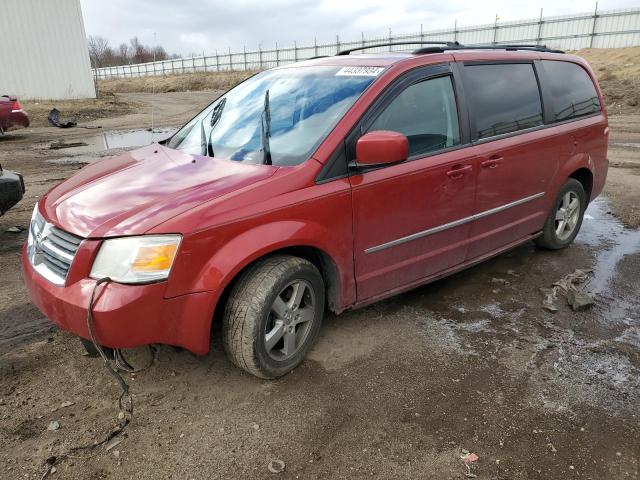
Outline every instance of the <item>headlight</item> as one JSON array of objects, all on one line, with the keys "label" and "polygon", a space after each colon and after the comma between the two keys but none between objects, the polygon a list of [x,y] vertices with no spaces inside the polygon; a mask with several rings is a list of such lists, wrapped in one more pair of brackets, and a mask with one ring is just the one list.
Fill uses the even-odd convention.
[{"label": "headlight", "polygon": [[181,241],[181,235],[152,235],[146,236],[127,237],[105,240],[101,246],[92,268],[90,276],[95,279],[109,277],[115,282],[132,284],[139,283],[148,283],[167,279]]}]

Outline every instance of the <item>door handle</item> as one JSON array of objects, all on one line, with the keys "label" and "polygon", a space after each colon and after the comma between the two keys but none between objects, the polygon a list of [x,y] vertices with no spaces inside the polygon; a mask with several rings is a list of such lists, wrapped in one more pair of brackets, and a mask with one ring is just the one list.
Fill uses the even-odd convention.
[{"label": "door handle", "polygon": [[447,176],[453,179],[457,179],[462,177],[465,173],[470,172],[472,169],[472,165],[466,165],[464,166],[457,166],[453,168],[453,169],[446,172]]},{"label": "door handle", "polygon": [[503,157],[493,157],[489,159],[482,162],[481,165],[484,168],[496,168],[502,163],[503,159]]}]

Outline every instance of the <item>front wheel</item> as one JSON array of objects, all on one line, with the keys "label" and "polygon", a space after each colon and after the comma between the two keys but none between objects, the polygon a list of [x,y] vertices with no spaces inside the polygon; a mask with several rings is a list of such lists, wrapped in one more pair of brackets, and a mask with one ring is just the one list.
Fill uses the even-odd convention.
[{"label": "front wheel", "polygon": [[577,179],[570,178],[562,187],[555,202],[554,203],[545,223],[542,235],[534,240],[536,244],[542,247],[550,249],[562,249],[572,243],[579,231],[582,223],[587,204],[586,194],[583,186]]},{"label": "front wheel", "polygon": [[228,357],[237,366],[258,377],[269,379],[283,376],[301,363],[317,337],[323,317],[325,291],[322,276],[316,267],[306,260],[288,255],[276,255],[259,261],[244,272],[231,292],[225,309],[223,321],[223,344]]}]

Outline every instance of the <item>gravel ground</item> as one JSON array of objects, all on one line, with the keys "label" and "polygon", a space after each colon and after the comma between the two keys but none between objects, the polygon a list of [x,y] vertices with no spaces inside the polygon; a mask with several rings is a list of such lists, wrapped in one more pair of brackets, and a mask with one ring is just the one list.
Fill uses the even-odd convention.
[{"label": "gravel ground", "polygon": [[[581,232],[572,248],[557,252],[538,250],[530,243],[462,273],[371,306],[325,319],[321,336],[309,359],[291,374],[277,381],[261,381],[230,366],[217,339],[210,354],[202,358],[168,347],[161,348],[156,365],[143,373],[127,376],[134,399],[134,417],[119,445],[74,454],[58,465],[52,478],[78,479],[121,478],[340,478],[529,479],[547,478],[620,479],[640,477],[640,297],[640,234],[637,230],[640,183],[640,116],[611,117],[611,170],[605,196],[591,205]],[[51,151],[47,145],[56,140],[95,142],[96,131],[37,128],[0,137],[0,164],[24,172],[28,190],[26,199],[0,219],[0,419],[0,478],[41,478],[46,458],[101,438],[117,425],[118,388],[99,360],[85,357],[77,339],[52,327],[29,302],[20,275],[19,256],[25,233],[6,233],[10,226],[26,227],[35,198],[79,169],[84,161],[99,153],[90,149]],[[595,269],[584,288],[595,296],[594,309],[574,313],[560,297],[556,314],[543,309],[541,290],[578,268]],[[214,98],[215,92],[166,93],[155,97],[156,126],[177,125]],[[135,128],[148,123],[149,95],[128,93],[126,98],[144,105],[137,113],[98,121],[106,130]],[[284,461],[285,471],[275,475],[267,468],[272,460]],[[134,364],[145,362],[145,349],[130,352]],[[467,465],[463,459],[470,452],[480,457]],[[58,422],[59,429],[47,430],[51,422]]]}]

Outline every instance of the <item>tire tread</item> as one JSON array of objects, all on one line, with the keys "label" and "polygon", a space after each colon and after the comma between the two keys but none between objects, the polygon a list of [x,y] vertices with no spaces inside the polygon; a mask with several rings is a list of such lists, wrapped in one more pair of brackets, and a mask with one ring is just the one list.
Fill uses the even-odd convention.
[{"label": "tire tread", "polygon": [[273,288],[289,270],[310,267],[318,272],[313,264],[301,258],[288,255],[273,255],[257,262],[245,271],[234,286],[226,304],[223,319],[223,346],[228,357],[234,365],[258,377],[267,379],[274,378],[274,375],[267,371],[260,365],[254,345],[255,339],[259,336],[256,330],[260,327],[257,321],[263,309],[265,303]]}]

